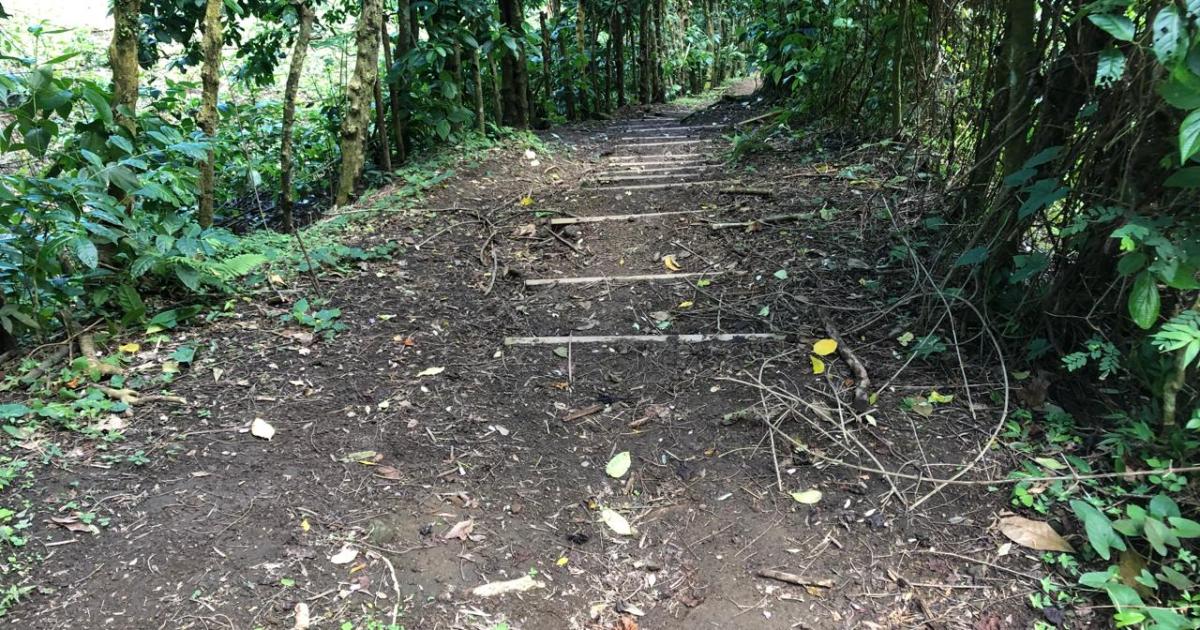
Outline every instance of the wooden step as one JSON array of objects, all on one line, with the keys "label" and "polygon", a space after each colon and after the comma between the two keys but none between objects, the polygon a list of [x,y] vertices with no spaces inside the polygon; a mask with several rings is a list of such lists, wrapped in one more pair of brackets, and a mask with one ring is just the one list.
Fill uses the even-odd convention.
[{"label": "wooden step", "polygon": [[803,341],[799,338],[784,334],[770,333],[700,333],[698,334],[650,334],[575,336],[512,336],[504,338],[504,345],[509,346],[567,345],[578,344],[649,343],[668,343],[745,342],[768,342]]},{"label": "wooden step", "polygon": [[676,141],[641,143],[631,143],[617,144],[614,148],[618,150],[625,149],[650,147],[673,146],[680,146],[702,144],[710,142],[709,140],[676,140]]},{"label": "wooden step", "polygon": [[527,279],[523,282],[526,287],[562,285],[607,283],[644,282],[673,282],[684,281],[696,278],[711,277],[728,273],[724,271],[710,271],[706,272],[689,272],[654,274],[644,274],[621,276],[597,276]]},{"label": "wooden step", "polygon": [[705,210],[687,210],[685,211],[672,211],[626,214],[577,217],[560,217],[552,218],[548,221],[549,225],[569,225],[602,222],[628,222],[670,216],[695,214],[706,212]]},{"label": "wooden step", "polygon": [[621,191],[644,190],[674,188],[691,187],[709,185],[717,185],[731,183],[725,180],[706,180],[704,181],[697,181],[659,184],[648,184],[621,186],[604,186],[590,187],[589,190],[596,191]]}]

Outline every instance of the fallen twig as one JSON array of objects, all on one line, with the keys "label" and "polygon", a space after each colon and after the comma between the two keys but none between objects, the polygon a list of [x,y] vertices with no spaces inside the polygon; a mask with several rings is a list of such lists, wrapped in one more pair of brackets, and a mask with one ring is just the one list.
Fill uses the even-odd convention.
[{"label": "fallen twig", "polygon": [[184,405],[188,405],[187,400],[179,396],[167,395],[143,395],[135,390],[124,388],[120,389],[103,386],[96,386],[96,388],[110,398],[126,404],[132,407],[136,405],[154,402],[167,402]]},{"label": "fallen twig", "polygon": [[765,197],[773,196],[774,192],[768,189],[747,187],[732,187],[728,188],[724,188],[718,191],[720,194],[758,196]]},{"label": "fallen twig", "polygon": [[811,586],[825,588],[831,588],[835,585],[832,579],[824,579],[808,578],[795,574],[778,570],[770,569],[757,569],[754,574],[759,577],[772,579],[791,584],[801,586]]},{"label": "fallen twig", "polygon": [[871,382],[865,367],[843,339],[827,313],[822,313],[827,334],[837,342],[837,351],[849,365],[855,374],[857,381],[853,404],[853,408],[856,413],[861,414],[871,407],[870,392]]}]

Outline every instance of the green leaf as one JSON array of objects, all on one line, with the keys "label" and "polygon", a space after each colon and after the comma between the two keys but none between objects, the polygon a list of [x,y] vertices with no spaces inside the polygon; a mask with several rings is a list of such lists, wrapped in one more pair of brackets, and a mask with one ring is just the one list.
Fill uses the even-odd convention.
[{"label": "green leaf", "polygon": [[1141,252],[1133,252],[1121,257],[1118,261],[1117,268],[1118,273],[1123,276],[1127,276],[1142,270],[1145,266],[1148,259],[1147,255]]},{"label": "green leaf", "polygon": [[611,477],[618,479],[624,476],[628,471],[631,465],[631,455],[629,451],[622,451],[614,456],[608,463],[606,467],[606,474]]},{"label": "green leaf", "polygon": [[99,263],[98,251],[93,242],[84,237],[79,237],[73,240],[73,251],[80,262],[90,269],[96,269]]},{"label": "green leaf", "polygon": [[1143,270],[1136,279],[1130,292],[1128,300],[1128,309],[1133,322],[1144,330],[1150,329],[1157,321],[1160,311],[1161,305],[1158,287],[1152,274]]},{"label": "green leaf", "polygon": [[1176,517],[1181,516],[1181,512],[1176,502],[1167,495],[1160,493],[1151,499],[1149,506],[1150,514],[1159,518]]},{"label": "green leaf", "polygon": [[1079,500],[1072,500],[1070,504],[1075,514],[1084,524],[1089,543],[1102,559],[1109,560],[1111,555],[1111,548],[1123,551],[1127,548],[1124,541],[1113,529],[1109,518],[1095,507],[1085,501]]},{"label": "green leaf", "polygon": [[1184,188],[1189,189],[1196,188],[1200,188],[1200,167],[1194,166],[1179,169],[1165,180],[1164,186],[1174,188]]},{"label": "green leaf", "polygon": [[1135,29],[1133,22],[1124,16],[1107,14],[1092,14],[1087,16],[1091,22],[1118,40],[1128,42],[1133,40]]},{"label": "green leaf", "polygon": [[1156,518],[1149,517],[1145,519],[1144,528],[1145,537],[1155,551],[1160,555],[1165,556],[1168,554],[1167,541],[1173,537],[1164,523]]},{"label": "green leaf", "polygon": [[1183,574],[1167,565],[1163,565],[1161,568],[1162,573],[1159,577],[1167,582],[1179,590],[1187,590],[1193,587],[1193,582]]},{"label": "green leaf", "polygon": [[0,404],[0,419],[10,419],[22,417],[31,413],[31,409],[23,404],[11,403],[6,404]]},{"label": "green leaf", "polygon": [[1153,24],[1153,36],[1152,47],[1161,64],[1168,65],[1182,57],[1187,48],[1187,42],[1185,37],[1186,25],[1184,20],[1174,5],[1167,5],[1155,17]]},{"label": "green leaf", "polygon": [[1200,524],[1193,520],[1177,516],[1168,517],[1168,523],[1173,527],[1173,532],[1177,537],[1184,538],[1195,538],[1200,537]]},{"label": "green leaf", "polygon": [[1185,163],[1200,150],[1200,109],[1193,111],[1186,116],[1180,126],[1178,137],[1181,164]]},{"label": "green leaf", "polygon": [[188,364],[193,361],[196,353],[196,348],[193,346],[186,345],[178,347],[172,354],[171,358],[178,363],[183,364]]},{"label": "green leaf", "polygon": [[1126,56],[1114,46],[1110,46],[1099,52],[1095,78],[1095,85],[1105,87],[1117,82],[1124,75],[1126,66]]},{"label": "green leaf", "polygon": [[989,253],[987,247],[982,246],[973,248],[962,253],[954,263],[953,266],[957,267],[964,266],[975,266],[983,262],[987,257]]}]

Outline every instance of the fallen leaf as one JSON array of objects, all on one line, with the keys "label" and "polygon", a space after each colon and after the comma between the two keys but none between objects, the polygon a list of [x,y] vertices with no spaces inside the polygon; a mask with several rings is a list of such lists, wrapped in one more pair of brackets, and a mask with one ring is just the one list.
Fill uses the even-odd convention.
[{"label": "fallen leaf", "polygon": [[347,546],[342,548],[339,552],[333,555],[330,559],[331,564],[342,565],[349,564],[355,560],[358,556],[358,551],[352,547]]},{"label": "fallen leaf", "polygon": [[777,279],[782,280],[787,280],[789,276],[787,269],[781,269],[777,271],[772,275]]},{"label": "fallen leaf", "polygon": [[622,536],[632,536],[634,532],[632,527],[624,516],[613,510],[608,508],[601,509],[600,516],[604,523],[615,533]]},{"label": "fallen leaf", "polygon": [[820,490],[812,489],[802,491],[789,493],[796,502],[807,505],[813,505],[820,501],[823,495]]},{"label": "fallen leaf", "polygon": [[663,265],[666,269],[673,272],[677,272],[682,270],[682,268],[677,262],[674,255],[667,255],[662,258]]},{"label": "fallen leaf", "polygon": [[526,238],[535,236],[537,232],[536,224],[530,223],[517,226],[510,235],[514,238]]},{"label": "fallen leaf", "polygon": [[298,602],[294,608],[294,614],[295,616],[293,630],[307,630],[310,626],[310,611],[308,605],[303,602]]},{"label": "fallen leaf", "polygon": [[311,525],[306,517],[301,519],[300,527],[305,534],[311,530]]},{"label": "fallen leaf", "polygon": [[935,390],[932,390],[928,397],[929,402],[934,403],[948,403],[954,400],[954,395],[943,395],[939,393]]},{"label": "fallen leaf", "polygon": [[131,354],[137,353],[140,349],[140,344],[136,343],[128,343],[120,346],[118,348],[119,351],[124,353]]},{"label": "fallen leaf", "polygon": [[528,574],[520,578],[504,581],[487,583],[476,587],[471,590],[471,594],[478,597],[488,597],[515,592],[522,592],[538,588],[545,588],[545,582],[536,580]]},{"label": "fallen leaf", "polygon": [[670,313],[666,311],[654,311],[649,313],[649,316],[654,320],[658,322],[669,321],[671,317]]},{"label": "fallen leaf", "polygon": [[561,567],[565,567],[569,563],[569,559],[564,555],[556,560],[556,566]]},{"label": "fallen leaf", "polygon": [[635,619],[632,616],[624,615],[619,617],[612,630],[639,630],[639,627]]},{"label": "fallen leaf", "polygon": [[93,427],[98,431],[107,432],[120,431],[126,428],[128,424],[124,418],[111,413]]},{"label": "fallen leaf", "polygon": [[684,309],[691,308],[694,304],[694,302],[690,300],[681,301],[677,308]]},{"label": "fallen leaf", "polygon": [[534,199],[529,196],[524,196],[520,201],[520,205],[523,207],[528,207],[534,205]]},{"label": "fallen leaf", "polygon": [[273,426],[261,418],[256,417],[252,422],[250,428],[250,432],[253,436],[270,441],[272,439],[276,432]]},{"label": "fallen leaf", "polygon": [[826,368],[824,361],[816,356],[810,355],[811,362],[813,374],[821,374],[825,372]]},{"label": "fallen leaf", "polygon": [[1066,465],[1050,457],[1038,457],[1033,460],[1040,465],[1052,471],[1057,471],[1065,469]]},{"label": "fallen leaf", "polygon": [[1017,544],[1027,548],[1043,551],[1058,551],[1074,553],[1074,548],[1045,522],[1032,520],[1021,516],[1014,515],[1001,518],[999,522],[999,528],[1002,534]]},{"label": "fallen leaf", "polygon": [[813,346],[813,352],[820,356],[828,356],[832,354],[836,351],[838,346],[837,342],[833,339],[826,338],[816,341]]},{"label": "fallen leaf", "polygon": [[430,367],[423,370],[416,375],[419,377],[430,376],[434,376],[443,373],[446,369],[443,367]]},{"label": "fallen leaf", "polygon": [[629,451],[622,451],[614,456],[608,463],[606,467],[606,473],[611,477],[619,479],[627,473],[631,465],[631,456]]},{"label": "fallen leaf", "polygon": [[441,537],[446,540],[457,539],[464,541],[468,540],[468,538],[473,531],[474,527],[473,519],[467,519],[456,524]]},{"label": "fallen leaf", "polygon": [[94,525],[81,522],[76,515],[68,517],[52,517],[50,521],[74,533],[92,533],[94,534],[99,532],[98,528]]},{"label": "fallen leaf", "polygon": [[554,348],[553,353],[554,355],[564,359],[568,357],[570,353],[568,348],[565,346],[561,346]]},{"label": "fallen leaf", "polygon": [[364,450],[347,454],[342,461],[349,462],[370,462],[377,459],[379,456],[378,452],[371,450]]},{"label": "fallen leaf", "polygon": [[390,466],[380,466],[375,469],[375,476],[388,480],[398,481],[402,477],[400,469]]}]

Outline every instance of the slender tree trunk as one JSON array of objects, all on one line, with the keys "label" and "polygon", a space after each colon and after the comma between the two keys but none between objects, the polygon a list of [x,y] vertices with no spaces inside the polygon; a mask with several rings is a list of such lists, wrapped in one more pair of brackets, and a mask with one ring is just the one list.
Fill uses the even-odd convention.
[{"label": "slender tree trunk", "polygon": [[280,206],[284,231],[289,233],[294,230],[293,207],[293,154],[292,137],[295,118],[295,109],[300,80],[311,37],[313,23],[315,14],[307,1],[302,1],[297,4],[299,15],[298,33],[295,40],[285,87],[283,117],[281,132],[280,168],[281,186]]},{"label": "slender tree trunk", "polygon": [[612,102],[614,51],[613,33],[615,33],[619,27],[619,19],[615,10],[610,16],[610,36],[607,42],[606,47],[604,70],[604,109],[607,113],[612,110]]},{"label": "slender tree trunk", "polygon": [[[589,68],[591,56],[587,44],[586,37],[587,17],[588,11],[584,0],[577,0],[577,12],[575,18],[575,36],[577,49],[582,58],[583,68]],[[589,86],[592,82],[590,75],[587,81],[578,83],[578,93],[577,97],[578,107],[581,118],[588,118],[592,108],[589,104]]]},{"label": "slender tree trunk", "polygon": [[475,110],[477,131],[481,134],[486,133],[486,124],[484,98],[481,58],[479,48],[474,48],[472,56],[474,77],[474,106]]},{"label": "slender tree trunk", "polygon": [[617,8],[614,12],[614,31],[613,35],[615,64],[615,77],[617,96],[617,108],[626,106],[625,80],[625,28],[626,16],[623,10]]},{"label": "slender tree trunk", "polygon": [[560,33],[558,40],[559,55],[562,60],[561,66],[563,75],[564,96],[566,109],[566,115],[569,120],[577,120],[577,114],[574,81],[571,69],[572,65],[567,53],[566,43]]},{"label": "slender tree trunk", "polygon": [[652,60],[650,66],[653,78],[653,99],[657,104],[666,102],[665,91],[665,80],[663,64],[663,49],[664,45],[663,28],[665,0],[652,0],[654,5],[653,10]]},{"label": "slender tree trunk", "polygon": [[643,0],[640,12],[639,35],[639,100],[644,105],[649,104],[653,96],[653,80],[651,67],[652,27],[652,0]]},{"label": "slender tree trunk", "polygon": [[376,153],[377,166],[389,173],[392,169],[388,139],[388,130],[386,109],[382,91],[382,81],[376,80],[374,84]]},{"label": "slender tree trunk", "polygon": [[[202,42],[203,60],[201,71],[202,91],[201,106],[198,118],[200,127],[209,138],[215,138],[218,125],[219,114],[217,108],[219,85],[219,73],[223,40],[221,20],[224,0],[207,0],[204,17]],[[215,151],[210,147],[206,158],[200,166],[200,195],[197,221],[203,228],[211,227],[214,215],[215,195]]]},{"label": "slender tree trunk", "polygon": [[502,73],[498,70],[496,61],[494,56],[489,56],[489,64],[492,78],[494,118],[497,125],[503,124],[504,115],[503,102],[503,96]]},{"label": "slender tree trunk", "polygon": [[1004,175],[1018,171],[1027,159],[1029,146],[1027,128],[1030,117],[1029,83],[1036,59],[1034,47],[1034,22],[1036,7],[1035,0],[1008,0],[1008,26],[1006,34],[1005,53],[1009,73],[1008,82],[1007,132],[1002,165]]},{"label": "slender tree trunk", "polygon": [[556,110],[553,88],[553,61],[551,53],[551,41],[547,23],[547,16],[546,12],[539,12],[539,24],[541,35],[542,59],[542,77],[544,97],[546,104],[548,119],[551,112]]},{"label": "slender tree trunk", "polygon": [[[396,20],[397,26],[397,32],[394,61],[399,62],[406,59],[412,46],[413,36],[412,15],[409,0],[398,0]],[[398,133],[397,146],[399,161],[403,162],[407,160],[407,142],[405,138],[405,128],[403,112],[398,108],[393,111],[393,123]],[[397,92],[403,94],[409,89],[404,73],[399,73],[396,78]]]},{"label": "slender tree trunk", "polygon": [[336,206],[342,206],[349,202],[365,161],[364,156],[370,117],[371,97],[378,72],[379,41],[381,13],[381,0],[363,0],[356,36],[356,57],[354,69],[347,87],[346,111],[340,129],[342,162],[335,202]]},{"label": "slender tree trunk", "polygon": [[[396,148],[397,160],[402,163],[405,159],[405,151],[400,97],[399,90],[400,85],[398,76],[388,81],[389,100],[390,104],[392,141]],[[394,64],[390,38],[387,29],[386,20],[381,19],[381,36],[385,66],[385,71],[390,75]]]},{"label": "slender tree trunk", "polygon": [[112,41],[108,49],[108,55],[112,73],[112,103],[117,122],[132,133],[136,130],[136,113],[139,84],[138,46],[139,38],[141,0],[114,0],[112,10],[114,21],[114,29]]}]

